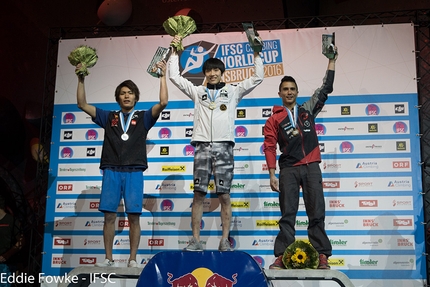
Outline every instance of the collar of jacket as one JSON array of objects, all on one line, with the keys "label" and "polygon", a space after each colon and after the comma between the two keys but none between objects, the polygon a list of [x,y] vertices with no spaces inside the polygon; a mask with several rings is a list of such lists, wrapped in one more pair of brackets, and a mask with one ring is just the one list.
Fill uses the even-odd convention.
[{"label": "collar of jacket", "polygon": [[225,84],[224,82],[221,82],[215,85],[208,83],[207,86],[208,89],[215,89],[217,90],[222,88],[226,85]]}]

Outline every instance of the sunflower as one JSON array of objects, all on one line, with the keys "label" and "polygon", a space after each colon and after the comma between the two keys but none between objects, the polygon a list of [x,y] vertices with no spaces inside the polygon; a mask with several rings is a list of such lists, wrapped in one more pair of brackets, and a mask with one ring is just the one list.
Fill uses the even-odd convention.
[{"label": "sunflower", "polygon": [[319,262],[319,254],[315,249],[309,242],[301,240],[297,240],[288,246],[284,253],[283,258],[283,262],[287,269],[317,269]]}]

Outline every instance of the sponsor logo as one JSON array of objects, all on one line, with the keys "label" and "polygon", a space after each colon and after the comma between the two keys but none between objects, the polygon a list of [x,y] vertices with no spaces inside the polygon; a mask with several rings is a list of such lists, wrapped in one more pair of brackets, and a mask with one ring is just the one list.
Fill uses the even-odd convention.
[{"label": "sponsor logo", "polygon": [[376,104],[370,104],[368,105],[367,106],[365,110],[366,114],[370,116],[375,116],[379,115],[380,111],[379,105],[378,107]]},{"label": "sponsor logo", "polygon": [[405,112],[405,108],[404,104],[395,104],[394,106],[394,110],[395,114],[404,114]]},{"label": "sponsor logo", "polygon": [[71,239],[69,238],[54,238],[54,245],[57,246],[67,246],[71,245]]},{"label": "sponsor logo", "polygon": [[119,220],[118,223],[118,227],[129,227],[129,221],[127,220]]},{"label": "sponsor logo", "polygon": [[399,151],[405,151],[406,149],[406,141],[396,141],[396,150]]},{"label": "sponsor logo", "polygon": [[160,146],[160,155],[169,155],[169,147],[167,146]]},{"label": "sponsor logo", "polygon": [[90,202],[89,205],[89,209],[98,209],[99,207],[99,202]]},{"label": "sponsor logo", "polygon": [[94,257],[80,257],[79,264],[85,265],[86,264],[92,264],[92,265],[96,263],[96,258]]},{"label": "sponsor logo", "polygon": [[57,187],[57,191],[72,191],[73,189],[73,184],[58,184]]},{"label": "sponsor logo", "polygon": [[178,166],[162,166],[161,169],[162,172],[186,172],[186,166],[184,165],[180,165]]},{"label": "sponsor logo", "polygon": [[73,131],[64,131],[63,134],[63,139],[66,140],[72,140],[73,138]]},{"label": "sponsor logo", "polygon": [[52,260],[52,264],[55,265],[62,265],[67,263],[67,261],[62,257],[53,257]]},{"label": "sponsor logo", "polygon": [[408,161],[393,161],[392,165],[394,169],[395,168],[410,168],[410,162]]},{"label": "sponsor logo", "polygon": [[236,113],[236,117],[239,118],[246,118],[246,109],[237,109]]},{"label": "sponsor logo", "polygon": [[376,123],[369,123],[368,126],[368,133],[378,133],[378,124]]},{"label": "sponsor logo", "polygon": [[323,188],[340,188],[340,181],[323,181]]},{"label": "sponsor logo", "polygon": [[94,157],[96,153],[96,148],[87,148],[86,155],[88,157]]},{"label": "sponsor logo", "polygon": [[248,208],[249,210],[250,206],[250,202],[248,201],[232,201],[231,203],[231,207],[234,208]]},{"label": "sponsor logo", "polygon": [[164,246],[164,239],[148,239],[148,246]]},{"label": "sponsor logo", "polygon": [[344,208],[345,206],[344,202],[343,204],[341,200],[329,200],[329,207],[334,208]]},{"label": "sponsor logo", "polygon": [[162,111],[160,118],[161,116],[161,120],[170,120],[170,111]]},{"label": "sponsor logo", "polygon": [[186,128],[185,131],[185,137],[192,137],[193,133],[193,128]]},{"label": "sponsor logo", "polygon": [[349,106],[341,106],[341,115],[351,115],[351,107]]},{"label": "sponsor logo", "polygon": [[272,112],[271,108],[263,108],[262,111],[262,116],[263,118],[267,118],[271,116]]},{"label": "sponsor logo", "polygon": [[413,226],[413,223],[411,219],[393,219],[393,226],[398,226],[396,227],[403,226]]},{"label": "sponsor logo", "polygon": [[378,207],[378,200],[359,200],[359,207]]}]

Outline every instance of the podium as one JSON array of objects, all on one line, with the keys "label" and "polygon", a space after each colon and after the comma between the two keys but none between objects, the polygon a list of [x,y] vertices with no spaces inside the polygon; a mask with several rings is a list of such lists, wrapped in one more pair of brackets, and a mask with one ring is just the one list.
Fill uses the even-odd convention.
[{"label": "podium", "polygon": [[267,279],[263,270],[260,266],[249,254],[239,251],[224,252],[216,251],[200,251],[196,252],[182,251],[170,251],[157,253],[148,263],[142,271],[138,280],[136,287],[163,287],[202,286],[245,287],[251,286],[256,287],[268,287],[272,286]]}]

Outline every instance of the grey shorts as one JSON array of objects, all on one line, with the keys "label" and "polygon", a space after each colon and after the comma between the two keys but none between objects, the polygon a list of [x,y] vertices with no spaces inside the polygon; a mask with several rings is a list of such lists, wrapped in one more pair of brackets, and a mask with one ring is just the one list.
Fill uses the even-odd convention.
[{"label": "grey shorts", "polygon": [[216,193],[230,193],[230,189],[232,182],[234,170],[233,142],[218,142],[212,143],[202,142],[198,142],[195,147],[194,164],[194,191],[197,191],[207,193],[210,179],[212,174],[214,175],[216,189]]}]

